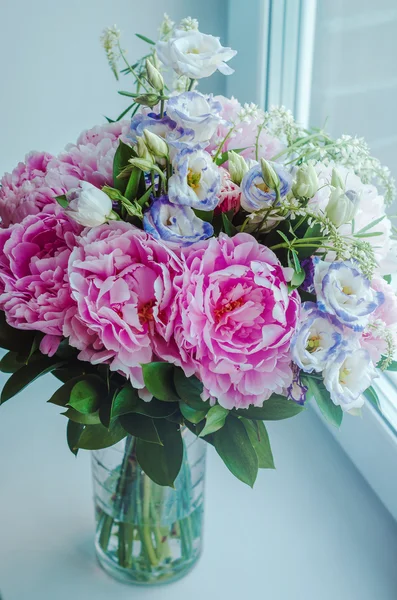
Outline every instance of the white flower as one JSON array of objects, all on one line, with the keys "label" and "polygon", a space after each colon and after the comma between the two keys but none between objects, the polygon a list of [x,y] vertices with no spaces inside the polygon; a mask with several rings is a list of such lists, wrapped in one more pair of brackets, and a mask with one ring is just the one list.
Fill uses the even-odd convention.
[{"label": "white flower", "polygon": [[373,379],[377,376],[377,372],[368,352],[359,347],[358,343],[354,343],[350,346],[344,345],[334,359],[328,362],[323,372],[324,382],[325,387],[329,391],[332,400],[335,405],[340,405],[344,411],[349,411],[362,407],[364,403],[363,392],[370,386]]},{"label": "white flower", "polygon": [[116,217],[115,213],[112,212],[112,201],[106,193],[89,183],[82,180],[79,188],[72,190],[68,193],[68,198],[71,199],[65,211],[67,215],[81,225],[91,227],[102,225],[107,221]]},{"label": "white flower", "polygon": [[198,31],[199,24],[197,19],[191,17],[187,17],[183,19],[182,19],[179,25],[179,29],[186,31]]},{"label": "white flower", "polygon": [[319,307],[323,311],[335,316],[343,325],[357,331],[362,331],[368,323],[369,317],[384,301],[384,294],[372,289],[369,280],[365,278],[354,263],[348,261],[330,263],[319,261],[315,267],[314,285]]},{"label": "white flower", "polygon": [[198,79],[212,75],[217,69],[225,75],[231,74],[234,71],[224,63],[230,59],[237,53],[230,48],[226,48],[221,45],[218,38],[195,31],[185,31],[177,29],[169,40],[157,42],[156,47],[157,53],[159,58],[164,65],[171,68],[180,75],[185,75],[192,79]]},{"label": "white flower", "polygon": [[296,178],[294,183],[292,187],[293,194],[298,198],[312,198],[318,190],[318,179],[317,174],[314,167],[312,163],[305,163],[296,171]]},{"label": "white flower", "polygon": [[222,106],[219,102],[214,100],[212,96],[205,96],[198,92],[189,91],[170,98],[167,104],[167,114],[180,128],[194,130],[194,143],[208,142],[215,132],[218,126],[222,121],[220,114],[222,110]]},{"label": "white flower", "polygon": [[342,188],[337,187],[332,190],[326,210],[327,216],[336,227],[339,227],[344,224],[351,222],[356,215],[358,210],[360,199],[358,194],[353,190],[348,190],[345,192]]},{"label": "white flower", "polygon": [[316,304],[309,302],[302,304],[302,310],[300,318],[300,324],[293,337],[291,343],[291,352],[294,362],[304,371],[309,373],[322,371],[330,359],[337,351],[342,340],[342,328],[334,317],[319,310]]},{"label": "white flower", "polygon": [[174,173],[169,180],[169,188],[168,193],[170,201],[175,204],[191,206],[191,207],[207,211],[213,210],[217,205],[219,201],[218,195],[221,187],[221,181],[220,170],[214,163],[211,156],[206,151],[184,148],[176,156],[173,162]]}]

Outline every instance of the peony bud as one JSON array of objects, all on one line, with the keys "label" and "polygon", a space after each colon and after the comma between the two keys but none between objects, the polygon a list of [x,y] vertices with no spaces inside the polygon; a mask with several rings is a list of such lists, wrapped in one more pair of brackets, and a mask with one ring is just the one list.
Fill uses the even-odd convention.
[{"label": "peony bud", "polygon": [[146,58],[146,63],[147,79],[149,83],[152,87],[158,91],[162,91],[164,87],[164,80],[161,74],[155,66]]},{"label": "peony bud", "polygon": [[158,95],[153,93],[147,93],[149,94],[145,94],[135,97],[135,102],[139,103],[139,104],[151,107],[155,106],[159,101],[160,99]]},{"label": "peony bud", "polygon": [[311,198],[315,195],[318,189],[318,177],[313,165],[311,163],[307,163],[302,165],[297,171],[296,175],[296,179],[292,188],[292,192],[296,198],[306,199]]},{"label": "peony bud", "polygon": [[117,219],[118,215],[112,211],[112,201],[106,193],[89,183],[82,180],[79,188],[72,190],[67,194],[70,201],[65,211],[67,215],[81,225],[91,227],[99,226],[112,219]]},{"label": "peony bud", "polygon": [[143,138],[141,137],[137,137],[137,151],[138,157],[144,159],[148,161],[153,161],[152,155],[150,153],[147,147]]},{"label": "peony bud", "polygon": [[228,168],[230,175],[231,180],[236,184],[240,185],[242,180],[244,176],[249,170],[248,166],[244,158],[239,154],[233,151],[229,151],[228,156]]},{"label": "peony bud", "polygon": [[271,190],[278,190],[280,186],[280,182],[279,178],[271,164],[263,158],[261,158],[261,169],[264,182],[267,187]]},{"label": "peony bud", "polygon": [[326,213],[328,217],[337,228],[344,224],[351,222],[357,213],[359,202],[359,195],[353,190],[349,190],[345,192],[340,187],[336,187],[331,193],[329,201],[326,209]]},{"label": "peony bud", "polygon": [[339,188],[343,190],[345,189],[345,186],[343,181],[338,171],[334,168],[332,171],[331,184],[334,188]]},{"label": "peony bud", "polygon": [[164,139],[145,128],[143,131],[144,140],[149,151],[155,156],[161,158],[167,158],[169,155],[169,151],[168,144],[164,140]]}]

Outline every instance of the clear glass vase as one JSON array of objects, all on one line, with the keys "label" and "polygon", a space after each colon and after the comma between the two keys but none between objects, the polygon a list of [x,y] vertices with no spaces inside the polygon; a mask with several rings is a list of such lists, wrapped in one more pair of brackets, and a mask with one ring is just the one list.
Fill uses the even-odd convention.
[{"label": "clear glass vase", "polygon": [[92,452],[92,461],[96,516],[96,550],[98,559],[103,569],[115,578],[126,583],[149,585],[167,583],[183,577],[194,565],[200,556],[202,545],[204,488],[206,443],[184,428],[182,433],[184,452],[181,470],[175,482],[175,489],[159,486],[146,476],[136,461],[135,450],[135,438],[130,436],[115,446]]}]

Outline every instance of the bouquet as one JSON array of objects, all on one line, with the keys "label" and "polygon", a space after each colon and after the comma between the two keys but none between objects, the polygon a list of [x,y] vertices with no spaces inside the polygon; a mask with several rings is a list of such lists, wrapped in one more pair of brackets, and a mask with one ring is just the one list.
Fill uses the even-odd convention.
[{"label": "bouquet", "polygon": [[[0,182],[0,344],[6,351],[0,369],[11,374],[3,389],[0,402],[6,402],[37,378],[51,372],[61,383],[49,402],[62,407],[67,421],[67,441],[72,452],[121,448],[120,461],[108,469],[100,482],[107,499],[98,502],[98,548],[119,570],[138,570],[135,581],[158,581],[193,561],[201,528],[201,514],[187,491],[195,479],[187,439],[211,443],[229,470],[240,480],[253,487],[259,468],[275,468],[264,421],[296,416],[312,398],[328,421],[340,427],[344,414],[358,415],[366,399],[379,404],[372,383],[379,370],[396,369],[397,299],[389,280],[397,265],[397,242],[385,207],[394,198],[394,184],[388,170],[372,157],[364,140],[345,135],[334,141],[321,129],[305,130],[284,107],[261,108],[232,98],[201,94],[196,83],[218,70],[227,76],[233,72],[228,63],[236,52],[222,46],[218,38],[200,33],[196,19],[186,18],[177,26],[165,17],[157,43],[139,35],[149,50],[132,65],[122,49],[117,28],[105,30],[102,41],[113,72],[132,78],[131,91],[119,91],[132,102],[118,118],[84,132],[58,156],[34,151]],[[177,508],[171,525],[165,526],[163,510],[172,511],[173,497],[186,509],[181,518]],[[97,454],[96,473],[106,464],[106,454]],[[183,549],[175,560],[176,543]]]}]

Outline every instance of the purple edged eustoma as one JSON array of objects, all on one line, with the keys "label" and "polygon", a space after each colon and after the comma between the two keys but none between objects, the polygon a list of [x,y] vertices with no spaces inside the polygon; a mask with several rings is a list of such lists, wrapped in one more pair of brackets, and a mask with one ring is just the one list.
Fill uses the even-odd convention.
[{"label": "purple edged eustoma", "polygon": [[207,96],[195,91],[190,91],[172,97],[168,100],[167,107],[167,114],[177,125],[181,129],[194,131],[194,143],[209,141],[215,132],[218,126],[223,120],[220,115],[222,107],[219,101],[214,100],[212,95]]},{"label": "purple edged eustoma", "polygon": [[143,222],[144,230],[155,238],[160,239],[166,242],[178,244],[178,246],[189,246],[194,243],[208,238],[212,236],[214,232],[212,225],[199,219],[191,208],[187,206],[178,206],[169,202],[166,195],[154,200],[151,205],[144,214]]},{"label": "purple edged eustoma", "polygon": [[[241,200],[241,206],[248,212],[255,212],[272,206],[277,199],[277,194],[275,189],[270,189],[265,182],[263,176],[261,164],[255,164],[245,175],[241,184],[242,193]],[[280,198],[285,197],[291,188],[292,182],[292,178],[289,172],[279,163],[274,162],[269,163],[279,180],[279,192]]]}]

